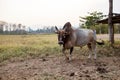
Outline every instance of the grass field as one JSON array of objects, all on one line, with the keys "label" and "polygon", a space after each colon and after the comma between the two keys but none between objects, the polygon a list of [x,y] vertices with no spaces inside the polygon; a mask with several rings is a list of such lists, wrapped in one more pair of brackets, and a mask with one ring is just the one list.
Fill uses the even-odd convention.
[{"label": "grass field", "polygon": [[[5,61],[3,60],[7,60],[14,57],[24,57],[22,58],[31,57],[35,57],[39,56],[38,57],[42,55],[54,54],[58,55],[57,54],[61,53],[61,47],[59,47],[59,45],[57,43],[57,35],[53,34],[49,35],[0,35],[0,62]],[[98,52],[100,52],[101,54],[101,49],[105,49],[103,50],[102,51],[106,51],[105,48],[101,47],[100,47]],[[84,56],[85,54],[84,55],[85,51],[87,51],[85,47],[84,49],[81,50],[81,55],[83,52]],[[106,45],[103,46],[106,47],[107,50],[109,45],[106,41]],[[108,52],[105,53],[112,53],[110,52],[114,53],[114,50],[113,49]],[[77,50],[75,50],[77,54],[79,52],[79,48],[77,48]],[[116,44],[119,45],[120,43],[117,39]],[[103,55],[104,52],[102,52]]]},{"label": "grass field", "polygon": [[0,35],[0,62],[4,60],[11,59],[9,58],[16,57],[26,57],[30,56],[33,57],[38,56],[42,54],[48,54],[52,53],[53,54],[61,52],[59,50],[61,49],[57,46],[59,46],[57,43],[57,36],[55,35]]}]

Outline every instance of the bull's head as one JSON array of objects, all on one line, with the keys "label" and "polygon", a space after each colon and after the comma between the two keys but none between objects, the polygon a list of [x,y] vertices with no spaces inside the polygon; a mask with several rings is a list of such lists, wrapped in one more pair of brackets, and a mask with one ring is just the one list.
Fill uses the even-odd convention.
[{"label": "bull's head", "polygon": [[55,26],[56,32],[54,32],[58,34],[58,43],[59,45],[63,45],[64,43],[64,41],[66,37],[67,33],[64,29],[60,30]]}]

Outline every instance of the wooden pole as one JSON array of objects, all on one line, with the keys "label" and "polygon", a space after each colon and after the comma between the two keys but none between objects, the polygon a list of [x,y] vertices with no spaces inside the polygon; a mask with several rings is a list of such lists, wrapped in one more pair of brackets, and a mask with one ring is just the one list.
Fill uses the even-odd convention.
[{"label": "wooden pole", "polygon": [[113,12],[113,0],[109,0],[109,9],[108,22],[109,30],[108,28],[109,34],[109,40],[111,43],[112,46],[114,43],[114,29],[112,20]]}]

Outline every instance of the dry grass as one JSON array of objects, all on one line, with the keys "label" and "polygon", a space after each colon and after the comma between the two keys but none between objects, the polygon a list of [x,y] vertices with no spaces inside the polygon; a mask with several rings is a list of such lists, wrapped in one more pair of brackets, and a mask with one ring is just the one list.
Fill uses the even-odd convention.
[{"label": "dry grass", "polygon": [[[0,35],[0,62],[5,61],[3,60],[8,60],[14,57],[20,57],[24,58],[31,57],[38,57],[42,55],[42,56],[45,55],[49,55],[54,54],[59,55],[57,54],[61,53],[61,48],[57,43],[57,35],[53,34],[51,35]],[[110,56],[115,55],[119,56],[120,54],[120,42],[118,39],[115,44],[118,47],[116,48],[111,48],[109,45],[108,41],[104,42],[107,43],[103,46],[98,46],[97,51],[99,55],[99,56],[104,55]],[[82,53],[80,54],[84,56],[88,55],[88,49],[85,47],[81,49],[79,48],[75,48],[74,53]]]},{"label": "dry grass", "polygon": [[42,54],[54,54],[59,52],[60,48],[58,47],[59,45],[57,43],[57,36],[55,35],[0,35],[0,62],[4,60],[11,59],[9,58],[16,57],[25,57],[30,56],[34,57],[38,56]]}]

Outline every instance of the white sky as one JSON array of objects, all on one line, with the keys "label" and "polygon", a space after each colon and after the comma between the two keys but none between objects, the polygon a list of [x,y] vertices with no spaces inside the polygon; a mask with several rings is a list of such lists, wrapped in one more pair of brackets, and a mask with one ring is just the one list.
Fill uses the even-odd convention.
[{"label": "white sky", "polygon": [[[87,15],[87,12],[99,11],[105,13],[103,14],[108,14],[108,6],[109,0],[0,0],[0,20],[2,20],[11,23],[19,23],[27,25],[39,25],[52,26],[56,25],[58,26],[62,26],[68,21],[72,23],[72,25],[78,26],[79,24],[79,16],[83,16]],[[120,0],[113,0],[114,2],[114,12],[119,13],[120,13]]]}]

